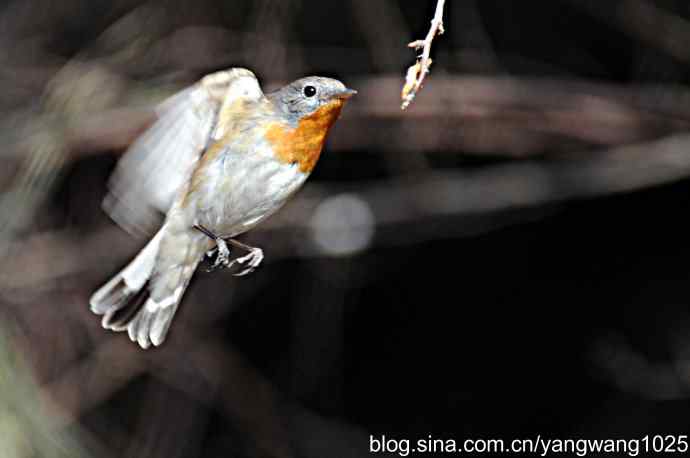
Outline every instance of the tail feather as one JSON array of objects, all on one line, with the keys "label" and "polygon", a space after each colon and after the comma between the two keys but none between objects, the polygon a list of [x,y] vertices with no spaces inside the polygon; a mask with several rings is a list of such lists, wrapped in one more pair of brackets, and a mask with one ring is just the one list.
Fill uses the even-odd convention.
[{"label": "tail feather", "polygon": [[162,228],[136,257],[120,272],[93,294],[90,299],[90,307],[92,312],[98,315],[103,315],[102,322],[103,328],[115,331],[124,331],[128,329],[140,314],[150,297],[150,280],[153,273],[161,239],[163,234]]},{"label": "tail feather", "polygon": [[[91,310],[98,315],[103,315],[102,326],[113,331],[127,331],[131,340],[138,343],[144,349],[159,345],[164,341],[183,294],[195,270],[205,245],[188,245],[185,251],[185,242],[189,243],[188,239],[182,238],[175,251],[181,250],[188,255],[181,262],[163,248],[161,242],[165,229],[165,225],[130,264],[92,295],[90,302]],[[168,244],[169,251],[172,246]]]},{"label": "tail feather", "polygon": [[128,294],[125,292],[121,293],[122,299],[118,305],[107,310],[102,319],[102,326],[106,329],[110,329],[116,331],[123,331],[140,310],[150,295],[147,281],[139,291]]},{"label": "tail feather", "polygon": [[90,302],[91,310],[94,314],[102,315],[111,310],[117,310],[124,306],[128,295],[127,293],[128,289],[121,274],[118,274],[91,296]]},{"label": "tail feather", "polygon": [[126,306],[130,299],[137,293],[142,290],[152,274],[164,229],[161,229],[132,261],[125,268],[93,294],[90,299],[90,306],[93,313],[100,315],[107,315]]},{"label": "tail feather", "polygon": [[180,270],[179,286],[170,295],[159,301],[149,296],[143,306],[127,325],[128,334],[131,340],[138,343],[144,349],[148,348],[152,345],[159,346],[165,339],[173,318],[181,300],[183,294],[196,267],[196,265]]}]

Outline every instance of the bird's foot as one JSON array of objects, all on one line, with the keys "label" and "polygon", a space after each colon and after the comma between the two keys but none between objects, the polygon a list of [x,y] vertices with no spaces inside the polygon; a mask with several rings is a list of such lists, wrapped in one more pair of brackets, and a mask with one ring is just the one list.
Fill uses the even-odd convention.
[{"label": "bird's foot", "polygon": [[243,276],[248,274],[252,272],[260,265],[264,258],[263,251],[262,249],[253,247],[248,247],[250,252],[246,255],[238,258],[233,261],[229,264],[232,265],[236,263],[246,267],[246,268],[239,272],[232,275],[239,276]]},{"label": "bird's foot", "polygon": [[215,255],[215,261],[211,264],[210,268],[206,269],[207,272],[211,272],[217,269],[229,267],[232,263],[229,258],[230,252],[226,241],[203,226],[199,225],[195,225],[194,228],[198,230],[214,241],[216,245],[205,253],[207,258],[212,259]]},{"label": "bird's foot", "polygon": [[217,252],[215,261],[211,268],[213,269],[230,267],[231,263],[229,258],[230,252],[226,242],[221,238],[215,238]]},{"label": "bird's foot", "polygon": [[[218,268],[229,268],[236,264],[240,264],[245,268],[239,272],[232,274],[236,276],[243,276],[252,272],[260,265],[264,258],[263,252],[260,248],[252,247],[236,240],[232,239],[225,240],[217,236],[211,231],[200,225],[194,225],[195,228],[216,242],[216,246],[205,254],[210,258],[216,253],[216,259],[209,272]],[[235,247],[248,251],[248,254],[231,261],[229,258],[230,251],[228,247],[228,242]]]},{"label": "bird's foot", "polygon": [[230,267],[233,261],[230,261],[230,249],[225,240],[219,238],[218,240],[214,239],[216,242],[216,246],[206,252],[206,256],[209,260],[205,272],[213,272],[213,271]]}]

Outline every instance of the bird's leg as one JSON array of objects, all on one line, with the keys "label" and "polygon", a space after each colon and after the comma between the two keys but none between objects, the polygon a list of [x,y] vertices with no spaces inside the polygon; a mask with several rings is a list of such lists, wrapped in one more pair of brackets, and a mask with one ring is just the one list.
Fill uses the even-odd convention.
[{"label": "bird's leg", "polygon": [[219,267],[228,267],[232,265],[232,263],[229,258],[230,251],[225,240],[220,237],[215,235],[214,233],[203,226],[199,225],[195,225],[194,228],[205,234],[208,237],[215,241],[216,247],[208,251],[206,254],[210,258],[217,249],[217,253],[216,260],[210,269],[215,269]]},{"label": "bird's leg", "polygon": [[[213,266],[215,268],[221,265],[228,268],[236,263],[245,266],[245,269],[232,275],[239,276],[243,276],[252,272],[260,265],[264,258],[263,251],[259,248],[250,246],[233,239],[223,239],[217,236],[211,231],[200,225],[193,226],[208,237],[215,241],[218,251],[218,255],[216,261]],[[227,244],[231,244],[235,247],[240,248],[248,252],[248,254],[229,262],[229,249]],[[206,254],[208,255],[212,254],[213,250]]]},{"label": "bird's leg", "polygon": [[225,241],[221,238],[217,238],[216,243],[218,250],[217,257],[216,255],[216,260],[214,263],[213,268],[216,268],[220,266],[227,267],[231,266],[232,264],[229,259],[230,251]]}]

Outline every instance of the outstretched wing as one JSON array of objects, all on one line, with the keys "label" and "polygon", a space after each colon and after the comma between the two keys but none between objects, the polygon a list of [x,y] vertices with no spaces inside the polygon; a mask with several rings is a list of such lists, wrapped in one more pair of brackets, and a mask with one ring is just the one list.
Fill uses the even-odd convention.
[{"label": "outstretched wing", "polygon": [[169,209],[178,191],[190,176],[198,160],[209,143],[223,135],[223,126],[217,122],[219,114],[224,107],[241,98],[256,100],[264,96],[252,71],[240,67],[211,74],[194,85],[174,95],[161,104],[157,110],[158,120],[134,142],[119,162],[109,182],[110,191],[103,204],[105,209],[118,224],[130,233],[137,235],[147,235],[155,231],[160,224],[162,215]]}]

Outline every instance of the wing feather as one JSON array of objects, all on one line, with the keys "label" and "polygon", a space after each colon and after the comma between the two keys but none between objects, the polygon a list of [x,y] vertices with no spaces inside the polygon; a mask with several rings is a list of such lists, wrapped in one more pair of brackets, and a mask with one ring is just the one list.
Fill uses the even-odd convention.
[{"label": "wing feather", "polygon": [[199,82],[164,101],[157,109],[158,120],[133,143],[119,162],[109,182],[110,191],[104,202],[104,208],[119,225],[134,235],[149,235],[159,227],[163,214],[167,212],[180,189],[189,178],[204,150],[213,139],[220,138],[223,133],[217,126],[218,113],[226,106],[240,98],[255,100],[263,96],[257,80],[250,70],[235,68],[206,76]]}]

